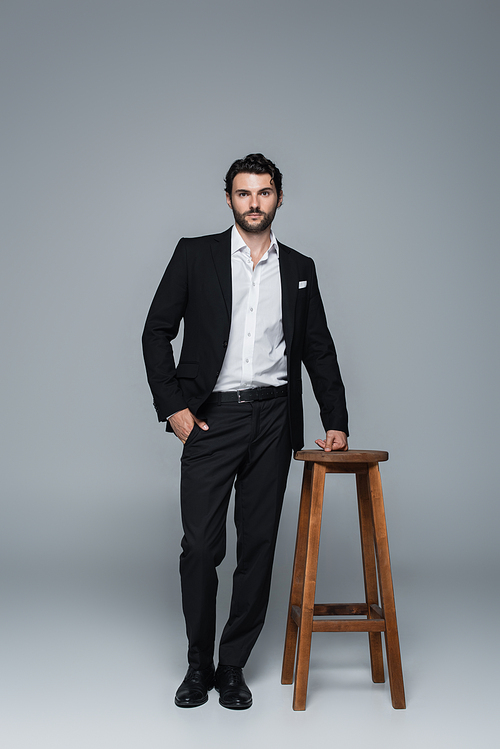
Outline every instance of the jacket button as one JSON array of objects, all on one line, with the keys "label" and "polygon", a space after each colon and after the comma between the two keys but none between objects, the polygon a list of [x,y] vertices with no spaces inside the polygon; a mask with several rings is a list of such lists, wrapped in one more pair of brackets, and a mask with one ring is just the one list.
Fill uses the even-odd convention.
[{"label": "jacket button", "polygon": [[223,343],[223,347],[226,348],[227,348],[228,344],[228,341],[224,341]]}]

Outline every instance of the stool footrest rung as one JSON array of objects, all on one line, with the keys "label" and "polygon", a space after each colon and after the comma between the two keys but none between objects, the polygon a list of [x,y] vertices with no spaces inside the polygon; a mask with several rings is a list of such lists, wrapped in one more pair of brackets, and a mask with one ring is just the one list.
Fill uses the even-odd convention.
[{"label": "stool footrest rung", "polygon": [[385,623],[383,620],[355,619],[320,619],[318,620],[313,620],[312,632],[385,632]]},{"label": "stool footrest rung", "polygon": [[[314,616],[333,616],[360,615],[367,616],[369,606],[365,603],[333,603],[329,604],[314,604]],[[383,613],[378,605],[373,604],[370,606],[372,617],[377,618],[384,618]]]},{"label": "stool footrest rung", "polygon": [[[385,620],[382,611],[378,605],[371,604],[370,608],[373,618],[355,619],[313,619],[312,632],[385,632]],[[363,616],[368,617],[368,605],[364,603],[355,603],[349,604],[344,603],[340,604],[314,604],[313,616]],[[297,626],[301,626],[302,611],[300,606],[294,604],[291,608],[291,617]]]}]

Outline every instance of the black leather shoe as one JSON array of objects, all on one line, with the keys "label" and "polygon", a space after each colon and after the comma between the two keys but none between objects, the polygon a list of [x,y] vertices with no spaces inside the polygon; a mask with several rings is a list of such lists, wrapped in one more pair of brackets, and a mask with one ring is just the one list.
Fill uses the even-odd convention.
[{"label": "black leather shoe", "polygon": [[250,708],[252,704],[252,695],[250,690],[246,684],[243,675],[242,668],[238,667],[219,665],[215,674],[215,687],[220,695],[219,703],[225,708],[237,710],[241,710]]},{"label": "black leather shoe", "polygon": [[185,708],[196,707],[206,703],[208,699],[208,692],[214,687],[214,665],[213,664],[202,670],[196,670],[190,666],[188,669],[186,676],[176,692],[175,699],[176,706]]}]

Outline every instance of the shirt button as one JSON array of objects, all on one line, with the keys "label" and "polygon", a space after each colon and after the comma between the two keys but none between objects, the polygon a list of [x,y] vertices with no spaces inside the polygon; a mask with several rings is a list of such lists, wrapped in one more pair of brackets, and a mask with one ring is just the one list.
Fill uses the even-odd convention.
[{"label": "shirt button", "polygon": [[251,333],[249,331],[247,334],[248,337],[251,337]]},{"label": "shirt button", "polygon": [[249,363],[249,359],[248,358],[244,360],[246,361],[244,362]]},{"label": "shirt button", "polygon": [[253,307],[250,307],[250,311],[253,312]]}]

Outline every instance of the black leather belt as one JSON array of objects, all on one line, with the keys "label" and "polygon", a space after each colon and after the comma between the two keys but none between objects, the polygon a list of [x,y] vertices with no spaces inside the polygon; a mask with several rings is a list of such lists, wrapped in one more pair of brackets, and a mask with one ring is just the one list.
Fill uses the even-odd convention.
[{"label": "black leather belt", "polygon": [[234,391],[217,391],[212,393],[205,403],[239,403],[268,400],[281,397],[286,397],[287,393],[287,385],[276,387],[263,387]]}]

